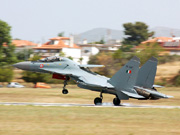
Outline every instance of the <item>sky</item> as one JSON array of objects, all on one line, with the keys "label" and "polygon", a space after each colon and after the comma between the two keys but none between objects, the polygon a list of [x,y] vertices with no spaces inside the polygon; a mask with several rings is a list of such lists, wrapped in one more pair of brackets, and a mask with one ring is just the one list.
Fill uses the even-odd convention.
[{"label": "sky", "polygon": [[129,22],[133,23],[137,21],[141,21],[146,23],[151,28],[158,26],[161,26],[180,29],[180,0],[0,0],[0,19],[8,23],[12,27],[11,34],[13,38],[18,38],[24,40],[28,40],[41,43],[47,41],[49,38],[56,37],[58,33],[65,31],[65,36],[69,36],[69,34],[77,34],[96,28],[106,28],[119,30],[123,30],[123,24]]}]

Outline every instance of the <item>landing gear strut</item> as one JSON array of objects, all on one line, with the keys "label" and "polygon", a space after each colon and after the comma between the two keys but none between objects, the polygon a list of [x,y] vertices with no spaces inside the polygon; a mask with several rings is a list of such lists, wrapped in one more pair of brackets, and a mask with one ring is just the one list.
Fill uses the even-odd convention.
[{"label": "landing gear strut", "polygon": [[101,105],[102,103],[103,95],[102,97],[102,92],[101,90],[100,97],[96,97],[94,100],[94,104],[97,105]]},{"label": "landing gear strut", "polygon": [[66,75],[66,80],[64,80],[64,84],[62,92],[64,94],[68,94],[68,90],[66,89],[66,85],[68,85],[67,82],[68,82],[70,78],[67,76]]},{"label": "landing gear strut", "polygon": [[117,97],[113,99],[113,103],[115,106],[119,106],[121,102],[119,98]]}]

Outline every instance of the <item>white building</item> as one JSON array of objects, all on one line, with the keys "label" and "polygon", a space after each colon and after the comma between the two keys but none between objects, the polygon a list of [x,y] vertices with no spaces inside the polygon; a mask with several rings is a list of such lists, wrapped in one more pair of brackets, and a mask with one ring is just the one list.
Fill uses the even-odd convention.
[{"label": "white building", "polygon": [[56,38],[51,38],[50,41],[40,46],[36,47],[33,48],[35,53],[39,53],[44,59],[44,57],[55,56],[59,56],[60,54],[64,54],[66,58],[67,57],[72,57],[75,62],[79,62],[79,61],[81,57],[81,48],[75,44],[74,45],[73,37],[54,37]]},{"label": "white building", "polygon": [[100,52],[113,52],[117,50],[118,50],[121,45],[122,44],[87,44],[87,42],[83,42],[83,44],[76,44],[81,47],[81,57],[83,58],[82,63],[83,64],[87,64],[89,60],[90,56],[98,54]]}]

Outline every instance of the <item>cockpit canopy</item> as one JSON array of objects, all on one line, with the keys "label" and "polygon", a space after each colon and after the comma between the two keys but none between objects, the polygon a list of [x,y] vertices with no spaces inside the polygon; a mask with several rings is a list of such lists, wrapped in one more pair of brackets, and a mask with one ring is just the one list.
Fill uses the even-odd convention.
[{"label": "cockpit canopy", "polygon": [[62,61],[64,59],[62,57],[58,56],[50,56],[52,57],[47,57],[38,61],[42,62],[51,62]]}]

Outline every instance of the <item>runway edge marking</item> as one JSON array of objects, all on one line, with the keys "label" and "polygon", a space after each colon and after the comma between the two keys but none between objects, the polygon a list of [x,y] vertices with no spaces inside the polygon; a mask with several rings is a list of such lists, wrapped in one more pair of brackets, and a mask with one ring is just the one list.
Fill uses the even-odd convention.
[{"label": "runway edge marking", "polygon": [[96,106],[93,104],[85,104],[69,103],[36,103],[20,102],[1,102],[0,105],[9,105],[22,106],[26,106],[30,105],[35,106],[55,106],[70,107],[107,107],[111,108],[109,107],[118,108],[157,108],[172,109],[180,109],[180,106],[170,106],[160,105],[162,106],[156,105],[141,105],[127,104],[123,104],[120,106],[115,106],[111,103],[103,103],[102,105],[98,105]]}]

